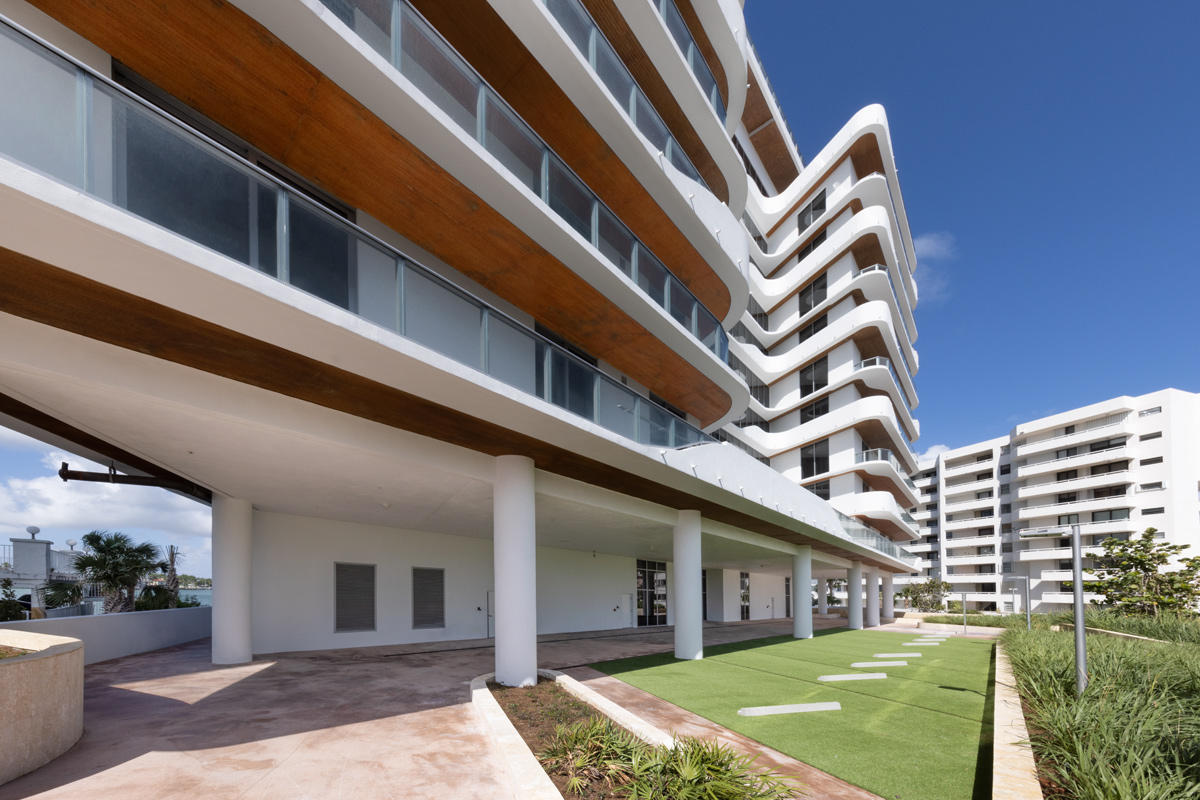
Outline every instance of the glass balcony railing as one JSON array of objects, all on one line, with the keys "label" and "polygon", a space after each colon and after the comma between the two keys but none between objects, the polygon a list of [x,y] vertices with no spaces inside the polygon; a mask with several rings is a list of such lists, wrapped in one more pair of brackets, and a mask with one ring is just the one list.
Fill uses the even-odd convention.
[{"label": "glass balcony railing", "polygon": [[655,148],[662,152],[673,166],[692,180],[707,185],[634,78],[580,0],[540,0],[566,33],[569,40],[605,86],[631,122]]},{"label": "glass balcony railing", "polygon": [[904,563],[915,566],[920,559],[916,556],[909,553],[898,544],[885,537],[873,528],[856,518],[837,512],[840,522],[848,537],[854,541],[886,554],[891,557]]},{"label": "glass balcony railing", "polygon": [[711,69],[700,52],[692,35],[673,0],[651,0],[652,4],[663,19],[669,32],[681,51],[702,91],[707,97],[722,125],[726,124],[726,110]]},{"label": "glass balcony railing", "polygon": [[543,201],[549,209],[586,240],[610,263],[631,279],[640,290],[725,363],[728,356],[728,337],[718,321],[643,243],[607,207],[417,11],[404,0],[320,0],[342,22],[386,60],[459,127],[481,144],[501,165]]},{"label": "glass balcony railing", "polygon": [[917,492],[915,484],[907,475],[905,469],[900,461],[889,449],[879,448],[855,453],[855,464],[880,461],[888,463],[893,466],[908,487]]},{"label": "glass balcony railing", "polygon": [[329,211],[325,210],[166,114],[7,25],[0,23],[0,107],[0,154],[201,245],[342,308],[450,358],[642,445],[682,447],[715,440],[665,409],[606,376],[600,371]]},{"label": "glass balcony railing", "polygon": [[890,358],[880,356],[865,359],[854,363],[854,371],[876,366],[886,366],[901,396],[906,402],[911,403],[911,398],[909,398]]}]

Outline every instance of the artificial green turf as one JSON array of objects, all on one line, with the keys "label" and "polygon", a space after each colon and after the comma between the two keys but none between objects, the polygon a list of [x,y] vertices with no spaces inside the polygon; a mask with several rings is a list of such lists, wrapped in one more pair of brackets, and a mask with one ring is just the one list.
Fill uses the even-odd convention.
[{"label": "artificial green turf", "polygon": [[[703,660],[681,661],[664,654],[603,662],[593,667],[889,800],[961,800],[990,797],[992,642],[952,638],[935,647],[905,647],[917,634],[834,629],[819,631],[811,641],[780,637],[707,647]],[[740,707],[838,701],[842,710],[753,717],[738,716]],[[850,668],[852,662],[903,660],[898,658],[875,658],[875,654],[911,651],[922,653],[904,667]],[[824,683],[816,681],[820,675],[885,672],[888,679]]]}]

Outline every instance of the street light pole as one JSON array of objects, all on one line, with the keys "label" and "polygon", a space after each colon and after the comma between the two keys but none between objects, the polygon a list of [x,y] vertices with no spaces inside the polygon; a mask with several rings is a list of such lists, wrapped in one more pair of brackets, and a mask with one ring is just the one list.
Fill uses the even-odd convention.
[{"label": "street light pole", "polygon": [[1071,528],[1073,555],[1073,577],[1074,625],[1076,660],[1076,674],[1077,694],[1081,697],[1088,684],[1084,619],[1082,570],[1082,551],[1080,525],[1074,524]]},{"label": "street light pole", "polygon": [[[1027,621],[1027,631],[1031,631],[1031,616],[1029,594],[1029,578],[1025,576],[1010,575],[1008,580],[1013,581],[1019,580],[1024,582],[1024,602]],[[1015,585],[1014,592],[1015,593]],[[1015,611],[1015,603],[1014,604]]]}]

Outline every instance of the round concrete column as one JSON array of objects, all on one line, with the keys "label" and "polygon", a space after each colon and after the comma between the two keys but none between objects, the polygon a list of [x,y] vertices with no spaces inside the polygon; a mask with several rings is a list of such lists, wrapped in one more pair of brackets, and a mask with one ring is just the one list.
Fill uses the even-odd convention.
[{"label": "round concrete column", "polygon": [[212,663],[217,664],[241,664],[252,660],[251,588],[252,540],[252,504],[248,501],[214,493],[211,513],[213,590],[212,599]]},{"label": "round concrete column", "polygon": [[894,584],[893,586],[894,575],[891,571],[881,571],[882,581],[882,617],[886,619],[893,619],[895,615],[894,610]]},{"label": "round concrete column", "polygon": [[691,660],[703,658],[703,607],[701,536],[701,516],[698,510],[680,510],[678,514],[678,520],[673,532],[674,626],[675,658]]},{"label": "round concrete column", "polygon": [[793,555],[792,560],[793,628],[793,637],[799,639],[808,639],[813,637],[813,624],[811,595],[812,589],[811,560],[811,546],[801,546],[799,553]]},{"label": "round concrete column", "polygon": [[861,630],[863,626],[863,570],[862,563],[855,560],[847,570],[847,593],[848,627],[853,630]]},{"label": "round concrete column", "polygon": [[880,625],[879,586],[879,576],[877,571],[873,569],[865,571],[866,585],[865,623],[867,627],[876,627]]},{"label": "round concrete column", "polygon": [[531,686],[537,683],[536,538],[536,506],[534,462],[530,458],[510,455],[497,457],[495,462],[494,501],[495,671],[496,682],[508,686]]},{"label": "round concrete column", "polygon": [[817,578],[817,612],[821,614],[828,614],[828,584],[826,578]]}]

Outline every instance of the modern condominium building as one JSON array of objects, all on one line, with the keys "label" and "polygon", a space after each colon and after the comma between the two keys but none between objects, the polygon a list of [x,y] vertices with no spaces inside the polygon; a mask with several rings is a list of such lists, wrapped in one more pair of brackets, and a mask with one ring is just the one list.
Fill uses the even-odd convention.
[{"label": "modern condominium building", "polygon": [[[1200,461],[1195,444],[1200,438],[1200,395],[1169,389],[1136,397],[1121,397],[1015,426],[1008,436],[944,452],[934,462],[922,463],[916,481],[922,496],[912,515],[920,522],[920,539],[906,548],[921,559],[917,576],[900,580],[902,584],[938,576],[953,586],[953,600],[964,592],[969,609],[1000,610],[1023,607],[1024,579],[1029,581],[1031,607],[1036,611],[1058,610],[1074,603],[1062,583],[1071,580],[1072,555],[1070,539],[1021,539],[1022,530],[1079,526],[1085,553],[1108,537],[1128,538],[1153,526],[1164,540],[1192,547],[1186,555],[1200,554]],[[1101,596],[1085,595],[1085,601],[1102,601]]]},{"label": "modern condominium building", "polygon": [[677,656],[702,656],[702,622],[793,616],[796,636],[811,636],[810,585],[820,576],[849,578],[868,598],[851,603],[851,626],[877,624],[881,583],[888,612],[893,574],[912,571],[904,512],[917,498],[904,473],[913,467],[913,254],[882,109],[866,108],[809,164],[802,161],[732,0],[238,0],[205,3],[1,1],[0,13],[0,335],[0,421],[108,465],[213,503],[213,661],[241,663],[257,653],[495,637],[498,679],[515,685],[535,680],[536,634],[674,624]]}]

